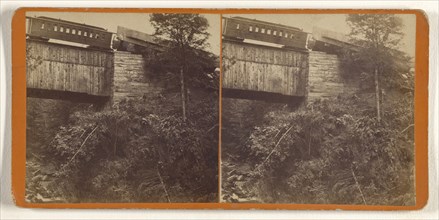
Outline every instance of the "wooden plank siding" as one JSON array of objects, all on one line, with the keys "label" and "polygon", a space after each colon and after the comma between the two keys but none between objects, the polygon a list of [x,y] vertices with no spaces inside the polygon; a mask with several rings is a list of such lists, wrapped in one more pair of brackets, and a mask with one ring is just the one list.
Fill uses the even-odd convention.
[{"label": "wooden plank siding", "polygon": [[223,41],[223,50],[224,62],[226,66],[223,76],[222,82],[223,88],[232,89],[278,93],[283,95],[296,96],[304,96],[306,91],[306,80],[308,68],[308,53],[251,44],[229,41]]},{"label": "wooden plank siding", "polygon": [[113,53],[107,52],[51,43],[27,40],[27,63],[26,68],[27,88],[38,89],[53,91],[61,91],[79,93],[96,96],[111,96],[111,88],[113,73]]}]

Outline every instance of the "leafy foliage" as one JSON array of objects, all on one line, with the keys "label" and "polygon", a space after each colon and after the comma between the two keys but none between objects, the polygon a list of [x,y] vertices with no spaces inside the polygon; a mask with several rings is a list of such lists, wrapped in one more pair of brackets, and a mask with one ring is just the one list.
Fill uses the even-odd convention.
[{"label": "leafy foliage", "polygon": [[347,22],[351,28],[350,36],[352,43],[356,45],[356,49],[345,50],[343,54],[342,59],[345,68],[345,72],[351,74],[362,74],[363,79],[370,79],[363,81],[373,85],[373,73],[376,68],[382,81],[390,81],[391,79],[398,78],[397,74],[408,73],[411,58],[406,54],[397,49],[404,34],[402,33],[403,24],[401,18],[396,15],[386,14],[352,14],[347,17]]},{"label": "leafy foliage", "polygon": [[[411,69],[412,58],[400,51],[396,50],[390,50],[386,50],[386,55],[381,59],[382,63],[380,66],[380,74],[379,78],[381,82],[381,88],[388,90],[394,89],[413,90],[414,74],[410,69]],[[355,80],[360,82],[360,89],[367,91],[373,90],[374,84],[373,67],[370,66],[370,57],[375,56],[362,50],[358,51],[353,51],[345,50],[340,54],[342,73],[343,77],[348,80]]]},{"label": "leafy foliage", "polygon": [[[235,179],[244,174],[229,171],[244,164],[249,164],[252,168],[249,175],[240,177],[242,186],[236,188],[233,193],[237,195],[244,194],[260,202],[279,203],[303,203],[310,204],[314,203],[388,205],[404,205],[413,204],[414,200],[413,163],[413,126],[412,97],[409,96],[402,101],[389,103],[389,107],[384,110],[383,122],[379,123],[374,116],[374,109],[355,95],[351,97],[341,97],[313,103],[303,109],[296,111],[272,111],[267,114],[260,126],[255,127],[240,153],[240,158],[231,162],[223,177],[226,181]],[[234,201],[234,194],[224,195],[225,200]]]},{"label": "leafy foliage", "polygon": [[[150,21],[155,30],[154,36],[163,38],[158,40],[166,44],[167,47],[162,54],[162,60],[158,60],[159,64],[154,66],[164,66],[165,73],[171,73],[171,78],[176,78],[178,72],[180,88],[182,115],[183,121],[187,120],[188,87],[187,83],[190,78],[192,84],[208,84],[207,88],[219,88],[214,84],[220,81],[214,78],[215,74],[211,75],[215,69],[215,65],[212,65],[213,56],[207,56],[210,54],[202,50],[208,45],[207,40],[209,36],[207,29],[209,26],[208,20],[203,16],[198,14],[184,14],[162,13],[150,14]],[[210,69],[206,73],[206,67]]]},{"label": "leafy foliage", "polygon": [[187,48],[202,49],[206,46],[206,42],[209,35],[207,29],[209,26],[207,19],[201,15],[197,14],[186,14],[164,13],[156,13],[150,15],[150,22],[155,27],[155,36],[165,36],[171,45],[169,46],[172,48]]},{"label": "leafy foliage", "polygon": [[[184,72],[185,80],[190,80],[192,86],[202,83],[207,78],[206,74],[213,73],[217,64],[217,56],[203,50],[208,46],[207,40],[209,36],[207,29],[209,26],[208,20],[200,14],[177,14],[157,13],[150,15],[150,21],[155,30],[154,35],[162,45],[166,45],[165,49],[152,59],[152,66],[156,67],[156,73],[161,74],[172,74],[176,75],[182,69]],[[179,78],[170,76],[169,78],[177,79]]]},{"label": "leafy foliage", "polygon": [[402,20],[398,15],[390,14],[348,14],[346,20],[351,29],[350,37],[352,42],[356,46],[351,50],[346,52],[342,59],[345,73],[353,74],[361,74],[362,81],[369,89],[372,85],[375,89],[376,113],[377,120],[381,122],[382,89],[397,85],[394,80],[401,77],[401,75],[409,72],[410,67],[408,62],[411,58],[397,49],[404,34],[402,30],[403,26]]},{"label": "leafy foliage", "polygon": [[[205,51],[192,49],[186,50],[187,55],[185,58],[185,78],[188,82],[192,82],[187,85],[188,88],[202,88],[214,90],[218,91],[219,81],[219,73],[215,73],[215,68],[219,66],[218,56]],[[181,67],[177,58],[177,61],[175,56],[177,49],[169,49],[157,53],[155,57],[150,59],[146,56],[144,56],[147,64],[153,73],[153,77],[167,82],[169,90],[176,89],[180,83],[180,79],[178,73]]]},{"label": "leafy foliage", "polygon": [[[216,99],[207,95],[192,104],[194,110],[190,117],[190,121],[184,123],[181,118],[175,115],[176,107],[162,105],[174,97],[170,95],[147,101],[140,99],[125,100],[112,108],[100,112],[88,111],[78,111],[71,116],[67,125],[60,128],[51,144],[43,154],[44,159],[50,160],[38,162],[43,167],[53,167],[49,173],[41,173],[37,170],[35,176],[41,175],[46,177],[45,188],[47,195],[62,201],[75,202],[214,202],[217,192],[217,135],[216,130],[217,117],[215,113]],[[32,190],[39,192],[41,188],[38,183],[33,182]],[[31,196],[27,199],[38,201],[36,197]]]}]

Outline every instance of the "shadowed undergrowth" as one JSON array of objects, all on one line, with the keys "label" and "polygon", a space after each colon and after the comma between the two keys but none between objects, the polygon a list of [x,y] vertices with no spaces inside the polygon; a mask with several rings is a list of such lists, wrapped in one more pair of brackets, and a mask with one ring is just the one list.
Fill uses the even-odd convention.
[{"label": "shadowed undergrowth", "polygon": [[[394,101],[389,101],[384,104],[383,119],[380,123],[375,118],[374,107],[369,105],[356,96],[351,96],[318,101],[296,111],[286,109],[269,111],[260,118],[260,122],[252,127],[249,134],[240,141],[241,145],[234,147],[234,154],[223,153],[223,190],[222,199],[231,202],[296,203],[309,204],[357,204],[380,205],[413,205],[415,201],[414,190],[414,137],[412,96]],[[224,131],[224,136],[231,135]]]}]

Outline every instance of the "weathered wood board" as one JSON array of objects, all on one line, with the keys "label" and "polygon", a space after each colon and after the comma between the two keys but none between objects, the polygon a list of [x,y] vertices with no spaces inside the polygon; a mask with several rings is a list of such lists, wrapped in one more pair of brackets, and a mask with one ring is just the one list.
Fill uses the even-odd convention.
[{"label": "weathered wood board", "polygon": [[295,51],[284,49],[231,41],[223,41],[223,56],[224,68],[222,84],[223,88],[276,93],[293,96],[304,96],[306,92],[306,80],[308,68],[308,54],[304,52]]},{"label": "weathered wood board", "polygon": [[26,45],[27,51],[26,66],[27,88],[38,89],[53,91],[62,91],[86,94],[96,96],[110,96],[113,73],[113,54],[110,52],[99,51],[65,45],[37,41],[27,40]]}]

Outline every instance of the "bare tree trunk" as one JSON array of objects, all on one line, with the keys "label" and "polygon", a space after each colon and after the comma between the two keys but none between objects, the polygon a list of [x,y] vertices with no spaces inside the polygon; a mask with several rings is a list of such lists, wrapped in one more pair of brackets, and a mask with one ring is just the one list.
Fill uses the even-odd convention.
[{"label": "bare tree trunk", "polygon": [[180,81],[181,91],[182,109],[182,115],[183,121],[186,121],[186,90],[185,86],[184,73],[183,66],[181,66],[180,71]]},{"label": "bare tree trunk", "polygon": [[378,70],[376,67],[374,70],[374,74],[375,88],[376,101],[377,119],[379,123],[381,120],[380,97],[379,81],[378,74]]}]

